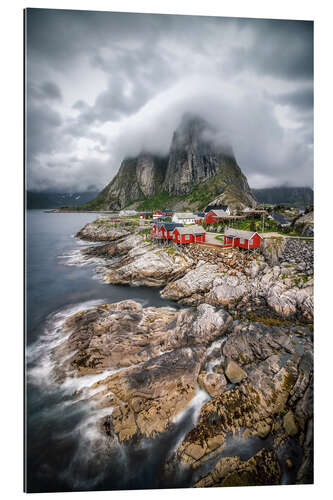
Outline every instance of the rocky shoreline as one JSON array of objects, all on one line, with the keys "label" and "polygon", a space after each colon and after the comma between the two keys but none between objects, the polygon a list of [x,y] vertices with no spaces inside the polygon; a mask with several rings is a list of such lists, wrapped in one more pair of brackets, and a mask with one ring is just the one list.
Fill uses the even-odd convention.
[{"label": "rocky shoreline", "polygon": [[[223,251],[217,249],[202,247],[189,247],[181,249],[173,245],[160,246],[138,232],[130,233],[123,229],[109,227],[103,230],[103,224],[90,223],[76,235],[91,241],[111,241],[105,245],[88,248],[82,252],[88,257],[99,256],[110,258],[118,257],[113,262],[99,268],[106,283],[117,285],[155,286],[164,287],[160,294],[163,298],[173,300],[185,305],[196,306],[202,303],[208,303],[214,306],[227,308],[238,318],[249,316],[264,317],[301,322],[309,324],[313,323],[313,242],[283,242],[283,247],[280,253],[280,260],[276,260],[279,254],[275,254],[274,262],[278,265],[271,265],[271,254],[265,249],[263,254],[247,254],[236,248]],[[300,247],[305,247],[307,253],[302,266]]]},{"label": "rocky shoreline", "polygon": [[[310,258],[303,270],[299,259],[292,263],[292,249],[284,250],[283,259],[273,266],[265,254],[253,255],[235,249],[222,251],[211,248],[190,247],[183,250],[172,245],[161,247],[137,230],[131,233],[126,229],[114,228],[107,221],[87,224],[76,236],[103,244],[81,250],[86,258],[100,256],[107,261],[98,269],[106,283],[136,286],[164,287],[159,291],[162,297],[176,302],[184,307],[146,307],[132,300],[98,306],[73,315],[63,324],[64,341],[53,349],[54,377],[59,383],[69,377],[102,374],[101,379],[77,392],[75,397],[89,401],[93,408],[104,409],[104,414],[95,424],[112,446],[133,444],[148,438],[154,439],[181,423],[181,417],[200,390],[206,397],[197,420],[165,462],[163,472],[165,483],[180,471],[186,471],[194,487],[279,484],[287,470],[297,484],[311,483],[313,479],[313,281]],[[229,440],[245,442],[259,441],[258,450],[246,460],[234,453],[226,456]],[[301,450],[299,457],[293,450]]]}]

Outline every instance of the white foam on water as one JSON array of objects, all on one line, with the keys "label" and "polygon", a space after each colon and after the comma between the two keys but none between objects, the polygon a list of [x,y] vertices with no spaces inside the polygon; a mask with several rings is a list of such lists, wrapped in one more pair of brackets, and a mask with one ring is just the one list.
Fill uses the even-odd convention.
[{"label": "white foam on water", "polygon": [[[208,401],[212,399],[207,392],[202,389],[197,385],[196,393],[194,397],[191,401],[187,408],[186,408],[176,415],[172,421],[173,423],[178,425],[182,423],[182,422],[190,412],[192,412],[191,423],[191,428],[194,428],[197,424],[200,414],[202,406]],[[189,428],[185,428],[184,431],[169,452],[169,456],[172,456],[177,450],[187,434],[190,430]]]},{"label": "white foam on water", "polygon": [[193,425],[196,425],[198,419],[200,414],[201,409],[204,403],[211,399],[208,393],[202,389],[198,384],[197,386],[196,393],[186,408],[180,412],[173,418],[172,422],[176,424],[180,423],[184,419],[188,413],[193,411],[192,417]]},{"label": "white foam on water", "polygon": [[67,377],[63,383],[62,386],[65,390],[72,393],[76,391],[82,390],[84,388],[88,388],[95,383],[104,379],[115,373],[120,370],[107,370],[98,374],[94,374],[77,377]]},{"label": "white foam on water", "polygon": [[225,337],[218,339],[212,342],[208,348],[207,347],[206,355],[210,355],[215,349],[220,348],[221,348],[224,343],[225,343],[226,339],[226,337]]},{"label": "white foam on water", "polygon": [[[82,246],[88,247],[91,246],[97,246],[103,244],[103,242],[96,242],[87,240],[83,240],[78,238],[77,237],[75,241],[77,245]],[[72,236],[75,237],[75,235]],[[105,243],[107,243],[106,241]]]},{"label": "white foam on water", "polygon": [[[221,349],[227,338],[226,337],[222,337],[212,342],[210,346],[207,348],[206,353],[206,357],[207,357],[211,354],[217,349],[221,350]],[[221,352],[219,357],[210,361],[206,363],[205,368],[206,371],[210,373],[214,373],[214,367],[218,365],[222,362],[224,361],[224,357]]]},{"label": "white foam on water", "polygon": [[92,308],[105,303],[106,300],[99,300],[87,301],[72,305],[50,315],[47,320],[43,334],[40,337],[35,343],[27,347],[26,352],[26,363],[28,368],[27,373],[28,380],[37,385],[46,385],[51,383],[51,375],[54,364],[50,356],[53,350],[67,340],[71,333],[64,329],[64,324],[67,319],[74,314],[82,310]]},{"label": "white foam on water", "polygon": [[76,266],[80,267],[105,264],[106,259],[101,257],[91,256],[83,254],[80,249],[76,249],[64,254],[57,257],[61,262],[62,260],[64,264],[68,266]]},{"label": "white foam on water", "polygon": [[[77,448],[69,466],[62,476],[75,487],[84,485],[87,489],[92,487],[100,482],[104,478],[107,465],[106,459],[109,454],[110,447],[110,443],[106,435],[102,433],[96,424],[97,420],[112,413],[112,408],[108,408],[92,411],[88,404],[89,414],[81,421],[79,425],[70,432],[71,435],[76,435]],[[96,468],[93,476],[89,473],[92,467]]]}]

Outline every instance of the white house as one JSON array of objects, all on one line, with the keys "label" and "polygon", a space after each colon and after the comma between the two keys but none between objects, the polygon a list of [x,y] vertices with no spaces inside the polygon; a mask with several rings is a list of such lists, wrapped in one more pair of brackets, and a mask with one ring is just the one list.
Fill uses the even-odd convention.
[{"label": "white house", "polygon": [[122,210],[119,212],[119,216],[133,216],[137,215],[138,212],[134,210]]},{"label": "white house", "polygon": [[187,212],[183,213],[177,212],[173,214],[172,218],[172,222],[184,224],[184,225],[189,224],[194,224],[196,219],[196,217],[193,213]]}]

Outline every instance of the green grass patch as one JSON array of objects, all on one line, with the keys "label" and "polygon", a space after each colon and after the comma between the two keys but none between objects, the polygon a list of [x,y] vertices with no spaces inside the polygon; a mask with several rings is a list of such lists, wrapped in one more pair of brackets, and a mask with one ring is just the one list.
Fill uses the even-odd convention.
[{"label": "green grass patch", "polygon": [[174,204],[175,202],[184,200],[185,196],[173,196],[166,192],[163,191],[153,196],[142,201],[141,200],[136,210],[147,211],[153,211],[159,209],[170,209],[170,206]]}]

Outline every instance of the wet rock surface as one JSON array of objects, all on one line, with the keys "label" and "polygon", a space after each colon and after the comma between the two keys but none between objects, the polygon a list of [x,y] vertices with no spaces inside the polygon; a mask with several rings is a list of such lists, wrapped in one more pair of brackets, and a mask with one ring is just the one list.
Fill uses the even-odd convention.
[{"label": "wet rock surface", "polygon": [[123,227],[118,227],[109,220],[105,218],[101,218],[94,221],[85,225],[75,236],[84,240],[93,241],[113,241],[128,235],[130,234],[130,231]]},{"label": "wet rock surface", "polygon": [[141,304],[131,300],[127,300],[119,303],[102,305],[89,310],[80,312],[70,317],[64,325],[64,334],[69,337],[53,351],[53,358],[58,362],[56,372],[57,377],[62,379],[71,374],[78,376],[83,375],[100,373],[107,369],[117,369],[146,361],[150,358],[167,349],[168,331],[175,321],[177,314],[175,310],[170,308],[143,308]]},{"label": "wet rock surface", "polygon": [[120,442],[136,438],[153,436],[166,430],[173,418],[187,406],[195,395],[197,378],[204,353],[203,348],[180,348],[151,359],[143,364],[119,372],[100,382],[105,389],[94,397],[98,401],[97,405],[104,408],[108,407],[112,408],[111,414],[102,420],[101,425],[108,428],[109,435],[115,434]]},{"label": "wet rock surface", "polygon": [[[129,300],[118,303],[102,305],[73,315],[66,322],[64,328],[64,341],[54,349],[53,358],[56,362],[55,375],[59,381],[69,376],[80,376],[106,372],[106,376],[81,391],[78,396],[85,398],[96,408],[107,412],[95,424],[110,439],[110,443],[133,443],[146,438],[153,438],[173,428],[176,417],[190,405],[198,390],[198,383],[211,399],[202,406],[198,421],[184,438],[167,464],[167,468],[176,469],[185,465],[194,471],[209,463],[209,473],[199,480],[193,475],[196,486],[251,484],[278,484],[281,475],[275,456],[281,452],[289,439],[296,439],[303,448],[303,459],[298,472],[298,482],[307,482],[311,476],[312,458],[311,424],[312,420],[312,338],[310,330],[304,327],[268,327],[259,323],[242,323],[233,326],[230,313],[207,304],[178,311],[172,308],[146,308],[134,301]],[[220,458],[230,437],[266,440],[270,435],[273,440],[273,450],[269,451],[262,445],[262,453],[246,461],[234,456],[231,461]],[[261,483],[259,477],[267,467],[267,483]],[[212,362],[220,366],[219,373],[212,370]]]},{"label": "wet rock surface", "polygon": [[169,281],[180,277],[191,267],[192,261],[188,258],[177,252],[171,253],[156,249],[148,244],[142,244],[131,249],[123,258],[107,267],[104,274],[104,279],[107,283],[124,285],[129,284],[134,285],[157,286],[165,285]]},{"label": "wet rock surface", "polygon": [[226,307],[231,311],[237,311],[237,315],[241,316],[250,312],[265,315],[271,315],[285,319],[298,319],[305,322],[311,323],[313,319],[313,278],[306,275],[298,275],[296,270],[288,264],[271,267],[259,256],[256,260],[252,260],[247,268],[243,268],[243,272],[235,271],[221,272],[218,265],[209,263],[199,264],[193,269],[187,272],[182,278],[174,280],[165,287],[161,293],[162,297],[180,302],[185,304],[194,305],[205,302],[220,307]]},{"label": "wet rock surface", "polygon": [[198,423],[186,436],[173,457],[173,464],[186,464],[195,469],[222,453],[230,436],[248,438],[255,436],[265,440],[270,434],[274,439],[276,451],[283,447],[291,435],[304,445],[304,463],[301,467],[307,468],[307,463],[311,461],[312,451],[306,444],[305,434],[311,422],[312,344],[310,331],[298,331],[297,327],[270,328],[260,324],[240,324],[235,327],[221,348],[220,359],[232,359],[246,373],[246,377],[239,377],[239,382],[203,405]]},{"label": "wet rock surface", "polygon": [[201,479],[194,485],[195,487],[238,486],[253,486],[276,485],[280,484],[281,475],[281,471],[276,453],[274,451],[263,449],[247,461],[243,461],[239,457],[223,458],[218,462],[213,470],[206,476]]},{"label": "wet rock surface", "polygon": [[84,248],[82,252],[84,255],[93,257],[94,256],[108,258],[118,257],[127,254],[131,249],[143,244],[142,237],[136,234],[132,234],[121,238],[111,243]]},{"label": "wet rock surface", "polygon": [[53,359],[56,363],[54,373],[57,380],[64,380],[69,376],[83,376],[122,369],[103,378],[90,387],[96,394],[91,398],[97,408],[110,408],[110,415],[105,418],[101,424],[111,434],[121,441],[127,441],[135,436],[150,436],[164,431],[174,417],[188,405],[196,393],[198,376],[205,358],[206,346],[215,339],[224,335],[230,328],[232,323],[230,315],[223,311],[217,311],[211,305],[202,305],[198,309],[177,311],[171,308],[145,308],[135,301],[130,300],[112,304],[108,304],[75,314],[68,319],[64,326],[65,340],[52,352]]}]

